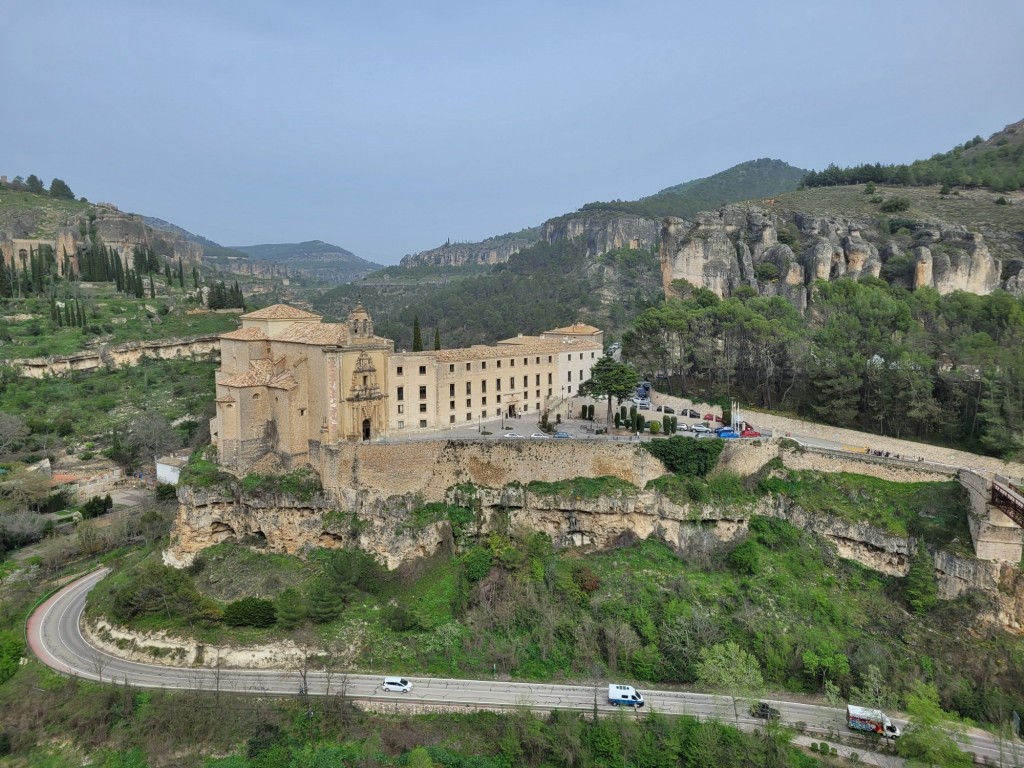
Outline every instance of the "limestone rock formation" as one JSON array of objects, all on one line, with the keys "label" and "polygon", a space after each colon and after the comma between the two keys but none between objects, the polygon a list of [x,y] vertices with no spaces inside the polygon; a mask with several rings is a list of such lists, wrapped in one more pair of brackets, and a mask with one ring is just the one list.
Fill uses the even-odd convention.
[{"label": "limestone rock formation", "polygon": [[785,297],[802,309],[806,307],[808,290],[813,281],[882,276],[885,263],[911,259],[905,279],[895,272],[887,277],[914,289],[927,286],[944,293],[960,290],[984,295],[1001,288],[1019,296],[1023,294],[1024,243],[1014,244],[1000,233],[990,232],[1007,258],[995,258],[983,233],[932,221],[908,221],[913,241],[906,255],[879,221],[770,210],[748,205],[723,207],[717,211],[699,213],[691,223],[674,217],[663,220],[660,243],[663,285],[667,297],[678,293],[672,282],[682,280],[726,298],[742,285],[753,287],[760,295]]},{"label": "limestone rock formation", "polygon": [[660,224],[654,220],[631,214],[588,213],[584,212],[555,218],[543,223],[541,238],[548,243],[564,240],[582,239],[585,243],[588,255],[599,255],[618,248],[629,248],[638,249],[649,248],[658,242]]},{"label": "limestone rock formation", "polygon": [[402,258],[400,264],[405,267],[426,266],[451,266],[486,265],[504,263],[521,250],[538,242],[539,232],[535,227],[514,233],[490,238],[480,242],[447,242],[442,246],[408,255]]}]

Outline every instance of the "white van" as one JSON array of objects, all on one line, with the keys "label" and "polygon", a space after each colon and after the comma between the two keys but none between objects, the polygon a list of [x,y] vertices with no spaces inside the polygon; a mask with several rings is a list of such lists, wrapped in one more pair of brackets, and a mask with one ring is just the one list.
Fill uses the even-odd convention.
[{"label": "white van", "polygon": [[631,686],[618,684],[609,684],[608,689],[608,697],[609,703],[613,706],[623,705],[625,706],[644,707],[644,697]]},{"label": "white van", "polygon": [[381,686],[384,692],[393,692],[406,693],[411,692],[413,685],[409,680],[397,677],[385,677]]}]

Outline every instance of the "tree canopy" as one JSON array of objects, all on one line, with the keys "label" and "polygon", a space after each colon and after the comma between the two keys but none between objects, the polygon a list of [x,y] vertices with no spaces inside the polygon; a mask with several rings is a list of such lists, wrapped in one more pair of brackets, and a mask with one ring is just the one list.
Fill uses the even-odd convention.
[{"label": "tree canopy", "polygon": [[579,394],[583,396],[591,396],[604,395],[607,399],[607,424],[610,429],[612,425],[612,401],[614,397],[620,399],[628,397],[634,392],[639,380],[636,371],[631,364],[616,362],[611,356],[603,356],[592,367],[589,379],[579,386]]}]

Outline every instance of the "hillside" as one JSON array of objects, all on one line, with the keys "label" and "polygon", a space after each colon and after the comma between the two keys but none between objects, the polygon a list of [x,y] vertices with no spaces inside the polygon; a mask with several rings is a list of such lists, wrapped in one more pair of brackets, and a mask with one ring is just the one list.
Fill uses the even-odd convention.
[{"label": "hillside", "polygon": [[158,218],[147,216],[141,216],[142,220],[153,229],[172,233],[201,246],[204,258],[222,259],[239,258],[244,258],[245,254],[232,248],[226,247],[204,237],[188,231],[181,227]]},{"label": "hillside", "polygon": [[318,240],[299,243],[265,244],[233,246],[233,250],[240,252],[255,260],[272,262],[287,266],[290,273],[303,275],[312,279],[334,284],[345,283],[360,279],[382,268],[382,265],[362,259],[346,249]]},{"label": "hillside", "polygon": [[1024,120],[1007,126],[985,140],[977,136],[947,152],[934,155],[927,160],[918,160],[908,164],[891,165],[867,164],[842,169],[833,164],[821,172],[811,171],[802,181],[802,186],[811,187],[866,183],[870,182],[914,186],[944,185],[948,188],[957,187],[972,188],[983,187],[1002,192],[1024,189]]},{"label": "hillside", "polygon": [[540,239],[540,230],[537,226],[514,232],[488,238],[479,242],[446,242],[443,246],[404,256],[400,263],[404,267],[431,266],[462,266],[491,264],[507,262],[510,257],[524,248],[534,244]]},{"label": "hillside", "polygon": [[[691,218],[700,211],[718,207],[728,203],[767,197],[795,190],[807,172],[782,161],[766,158],[744,162],[714,175],[666,188],[653,195],[633,201],[592,202],[581,207],[580,212],[601,212],[634,214],[647,218],[658,219],[668,216]],[[567,214],[568,218],[579,214]]]}]

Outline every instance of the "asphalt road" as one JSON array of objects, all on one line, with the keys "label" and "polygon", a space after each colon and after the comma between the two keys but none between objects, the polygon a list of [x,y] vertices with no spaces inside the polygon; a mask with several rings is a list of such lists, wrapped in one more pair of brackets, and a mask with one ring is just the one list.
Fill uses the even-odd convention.
[{"label": "asphalt road", "polygon": [[[108,571],[103,568],[73,582],[44,602],[28,619],[28,639],[31,649],[42,662],[61,673],[104,682],[129,683],[137,687],[194,690],[199,689],[261,695],[297,695],[302,680],[297,670],[275,670],[182,668],[125,660],[88,644],[79,627],[88,592]],[[554,685],[497,681],[408,677],[413,683],[413,691],[404,694],[383,692],[380,688],[381,676],[335,674],[330,678],[323,672],[308,672],[306,680],[310,695],[338,694],[344,685],[346,695],[354,699],[378,702],[389,701],[472,708],[483,707],[525,707],[538,710],[565,709],[616,711],[606,700],[607,680],[592,685]],[[643,688],[647,706],[634,712],[638,716],[647,711],[705,717],[714,716],[748,730],[764,723],[747,715],[745,704],[724,696]],[[804,703],[768,700],[781,713],[784,724],[804,723],[808,736],[797,740],[809,742],[816,732],[826,737],[830,731],[853,737],[845,728],[844,711]],[[1024,751],[1015,745],[1002,744],[977,730],[963,747],[995,765],[1024,765]],[[873,765],[893,765],[893,758],[868,754],[867,742],[853,745]]]}]

